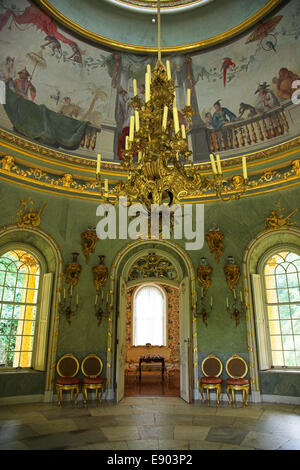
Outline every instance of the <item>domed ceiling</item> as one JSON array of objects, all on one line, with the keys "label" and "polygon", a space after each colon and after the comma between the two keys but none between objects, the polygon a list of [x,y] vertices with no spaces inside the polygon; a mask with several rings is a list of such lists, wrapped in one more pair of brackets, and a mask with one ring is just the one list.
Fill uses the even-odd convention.
[{"label": "domed ceiling", "polygon": [[[102,153],[102,173],[111,181],[126,177],[126,170],[120,165],[132,109],[133,78],[137,79],[140,97],[144,95],[145,71],[148,63],[154,68],[156,61],[157,26],[151,14],[130,11],[131,3],[142,7],[142,1],[113,2],[109,0],[17,0],[8,0],[5,4],[0,2],[0,85],[5,85],[6,101],[0,108],[0,176],[12,181],[61,193],[96,198],[95,174],[97,154]],[[300,176],[300,106],[292,99],[294,81],[300,80],[300,5],[298,0],[285,1],[241,0],[215,0],[207,2],[176,2],[178,11],[185,7],[191,9],[177,13],[162,13],[162,30],[164,34],[163,61],[170,59],[172,76],[176,85],[180,123],[184,124],[195,167],[205,175],[211,174],[210,152],[220,154],[224,175],[231,179],[230,190],[238,191],[241,184],[242,156],[246,156],[250,181],[250,194],[296,183]],[[191,103],[194,113],[191,129],[184,116],[187,89],[191,89]],[[194,199],[214,200],[216,196],[212,190],[205,194],[193,194]],[[191,49],[182,45],[187,39],[193,41]],[[150,38],[152,54],[146,54]]]},{"label": "domed ceiling", "polygon": [[[156,10],[152,8],[154,2],[147,1],[121,0],[85,0],[83,4],[82,0],[36,0],[37,3],[62,24],[89,39],[108,46],[128,51],[152,53],[157,51],[157,26],[153,20],[156,16]],[[282,2],[279,0],[226,0],[211,0],[189,1],[180,0],[176,1],[168,1],[163,4],[162,13],[161,44],[164,52],[183,52],[189,50],[193,50],[217,44],[246,30],[263,18]],[[152,11],[152,15],[146,14]],[[150,4],[147,9],[146,4]]]}]

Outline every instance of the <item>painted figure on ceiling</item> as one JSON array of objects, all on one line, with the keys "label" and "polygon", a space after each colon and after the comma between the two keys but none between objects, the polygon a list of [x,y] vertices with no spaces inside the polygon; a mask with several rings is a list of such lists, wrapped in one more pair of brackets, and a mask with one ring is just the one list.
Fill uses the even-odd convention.
[{"label": "painted figure on ceiling", "polygon": [[265,112],[270,110],[280,105],[278,98],[275,95],[270,88],[270,84],[269,86],[266,82],[264,82],[260,84],[255,92],[256,95],[257,93],[257,102],[255,106],[255,109],[259,112]]},{"label": "painted figure on ceiling", "polygon": [[33,102],[36,96],[36,89],[33,85],[31,81],[29,72],[27,71],[26,66],[24,69],[18,72],[19,78],[14,79],[14,88],[16,93],[26,99],[28,99],[28,94],[30,91],[30,95]]},{"label": "painted figure on ceiling", "polygon": [[298,75],[284,67],[279,70],[279,77],[274,77],[273,82],[276,83],[276,93],[279,98],[287,99],[291,99],[292,95],[293,94],[295,90],[295,89],[291,87],[293,82],[300,79],[299,75]]},{"label": "painted figure on ceiling", "polygon": [[214,104],[215,111],[212,117],[212,125],[214,129],[220,129],[225,123],[235,121],[236,119],[236,115],[227,108],[221,106],[221,100],[217,100]]}]

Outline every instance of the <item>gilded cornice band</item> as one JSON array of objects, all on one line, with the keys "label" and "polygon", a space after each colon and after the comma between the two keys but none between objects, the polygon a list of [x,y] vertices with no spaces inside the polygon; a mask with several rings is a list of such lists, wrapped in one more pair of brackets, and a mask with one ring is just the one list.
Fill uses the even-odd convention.
[{"label": "gilded cornice band", "polygon": [[[90,200],[101,201],[98,189],[95,185],[95,181],[86,182],[79,179],[70,173],[65,173],[59,175],[44,171],[38,168],[23,167],[16,163],[14,157],[6,154],[2,154],[0,162],[0,179],[16,184],[44,191],[49,193]],[[263,170],[258,174],[253,175],[249,183],[249,190],[241,197],[246,197],[275,190],[281,188],[286,188],[300,184],[300,159],[296,159],[291,162],[287,162],[284,167],[274,170]],[[188,198],[182,200],[183,203],[204,202],[209,202],[218,201],[216,195],[213,191],[201,192],[195,192]],[[239,182],[233,179],[227,193],[229,195],[239,193]]]},{"label": "gilded cornice band", "polygon": [[[231,29],[215,36],[197,42],[175,46],[162,47],[160,52],[167,54],[177,52],[183,53],[201,49],[216,45],[237,35],[248,29],[274,9],[283,0],[269,0],[266,4],[250,17]],[[84,37],[93,41],[112,48],[123,50],[128,52],[149,53],[157,53],[157,47],[150,47],[124,43],[102,36],[83,27],[67,17],[57,9],[47,0],[35,0],[36,3],[43,8],[60,23]]]},{"label": "gilded cornice band", "polygon": [[[3,129],[0,129],[0,147],[4,150],[16,152],[25,157],[36,159],[40,162],[56,164],[62,167],[92,174],[94,175],[97,163],[96,158],[90,158],[62,152],[56,150],[26,139]],[[248,153],[244,153],[227,158],[222,157],[222,168],[224,172],[234,170],[241,168],[241,156],[247,157],[247,165],[252,166],[261,163],[271,162],[284,157],[292,156],[300,152],[300,135],[287,141],[258,151]],[[126,173],[119,162],[115,161],[101,161],[101,167],[104,174],[114,177],[125,177]],[[200,171],[211,173],[211,162],[195,162],[194,165]]]}]

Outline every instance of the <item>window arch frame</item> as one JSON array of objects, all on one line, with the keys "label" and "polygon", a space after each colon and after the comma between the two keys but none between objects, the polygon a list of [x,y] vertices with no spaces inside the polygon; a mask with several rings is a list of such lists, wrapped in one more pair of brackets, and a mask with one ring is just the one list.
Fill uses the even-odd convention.
[{"label": "window arch frame", "polygon": [[135,332],[136,318],[136,298],[140,291],[148,287],[154,287],[159,291],[162,296],[163,300],[163,344],[159,345],[153,344],[151,342],[151,346],[162,346],[167,347],[167,297],[166,293],[162,287],[158,284],[154,282],[146,282],[141,284],[140,284],[134,292],[132,304],[132,346],[137,347],[141,346],[145,346],[147,344],[136,344],[135,338],[136,334]]},{"label": "window arch frame", "polygon": [[[265,268],[268,261],[271,257],[282,252],[291,252],[296,254],[300,256],[300,247],[296,245],[289,243],[277,243],[272,246],[262,255],[258,261],[256,273],[260,276],[261,298],[263,307],[264,323],[264,335],[267,340],[267,344],[262,344],[262,341],[257,336],[257,346],[260,356],[260,350],[264,349],[263,353],[265,356],[269,367],[261,367],[261,369],[268,369],[280,371],[284,370],[287,371],[300,371],[300,366],[285,366],[273,365],[272,354],[271,339],[268,316],[267,307],[268,304],[265,283]],[[255,320],[257,320],[257,311],[255,308]],[[290,305],[291,301],[287,304]]]},{"label": "window arch frame", "polygon": [[[36,316],[32,352],[31,361],[31,365],[27,367],[5,367],[1,368],[1,372],[6,372],[10,371],[15,372],[35,369],[37,370],[41,370],[37,365],[37,347],[39,331],[39,326],[41,319],[41,308],[42,298],[44,293],[45,287],[43,281],[44,277],[47,272],[47,264],[44,256],[39,250],[32,246],[26,243],[17,241],[15,242],[10,242],[0,246],[0,258],[5,254],[11,251],[21,250],[33,256],[38,263],[40,269],[39,280],[38,293],[36,301]],[[48,303],[50,308],[51,296]],[[44,348],[48,347],[45,343]]]}]

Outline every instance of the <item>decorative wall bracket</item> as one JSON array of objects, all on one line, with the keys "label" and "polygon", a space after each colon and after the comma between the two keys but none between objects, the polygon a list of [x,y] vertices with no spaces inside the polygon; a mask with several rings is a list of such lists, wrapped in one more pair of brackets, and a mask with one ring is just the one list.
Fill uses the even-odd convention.
[{"label": "decorative wall bracket", "polygon": [[278,230],[282,227],[288,227],[292,226],[296,224],[295,222],[290,222],[289,219],[296,213],[298,209],[293,210],[290,214],[284,217],[282,213],[286,210],[282,208],[281,207],[280,200],[278,200],[276,204],[277,208],[271,211],[270,215],[266,218],[265,222],[264,231],[274,230]]},{"label": "decorative wall bracket", "polygon": [[240,307],[237,297],[237,293],[236,288],[239,282],[240,276],[240,268],[235,262],[234,257],[230,256],[227,259],[227,264],[224,268],[225,278],[226,276],[226,281],[233,294],[233,299],[230,304],[227,296],[226,299],[226,305],[227,313],[229,313],[231,317],[235,319],[236,325],[237,327],[240,321],[240,317],[245,314],[245,304],[243,298],[241,290],[240,293]]},{"label": "decorative wall bracket", "polygon": [[66,266],[65,277],[65,282],[70,285],[69,286],[69,291],[70,295],[72,295],[72,291],[75,286],[77,285],[81,271],[82,267],[81,266],[77,261],[77,259],[79,255],[79,253],[73,252],[72,254],[73,258],[72,262],[67,264]]},{"label": "decorative wall bracket", "polygon": [[[198,280],[202,288],[201,291],[201,299],[200,297],[201,305],[201,310],[197,316],[202,316],[203,321],[206,326],[208,326],[207,320],[209,315],[205,300],[206,294],[211,284],[211,276],[213,269],[207,264],[207,260],[203,257],[200,262],[200,266],[198,267],[197,274]],[[212,296],[210,299],[210,313],[212,310]]]},{"label": "decorative wall bracket", "polygon": [[105,255],[99,255],[99,265],[93,267],[94,281],[94,285],[96,289],[97,294],[95,300],[95,314],[98,321],[98,326],[100,325],[106,310],[108,312],[109,308],[108,293],[106,299],[106,304],[104,301],[104,294],[103,287],[107,281],[108,275],[108,268],[104,264]]},{"label": "decorative wall bracket", "polygon": [[71,316],[77,312],[79,303],[79,298],[77,293],[74,308],[73,306],[73,289],[78,283],[81,270],[81,265],[77,261],[79,253],[73,252],[72,254],[73,258],[72,262],[66,265],[65,276],[65,281],[69,286],[68,290],[67,288],[68,300],[66,294],[66,288],[64,291],[63,299],[60,303],[60,307],[59,309],[60,313],[66,315],[66,319],[69,324],[71,323]]},{"label": "decorative wall bracket", "polygon": [[94,227],[88,227],[88,230],[80,234],[83,241],[83,252],[86,258],[86,262],[88,265],[90,254],[90,253],[94,253],[95,251],[96,244],[98,240],[98,237],[96,231]]},{"label": "decorative wall bracket", "polygon": [[225,278],[226,276],[226,281],[230,289],[234,292],[234,290],[239,281],[240,275],[240,268],[239,266],[235,264],[235,259],[231,256],[230,255],[227,259],[227,263],[228,263],[224,268]]},{"label": "decorative wall bracket", "polygon": [[219,259],[223,251],[224,246],[223,241],[224,243],[224,234],[220,232],[220,230],[216,224],[215,223],[205,236],[207,242],[211,253],[216,253],[215,258],[216,256],[216,261],[219,262]]},{"label": "decorative wall bracket", "polygon": [[34,210],[32,206],[36,203],[29,197],[27,201],[24,199],[21,200],[21,206],[17,213],[17,225],[20,227],[39,227],[41,222],[41,215],[43,211],[46,204],[47,203],[43,202],[39,210]]}]

